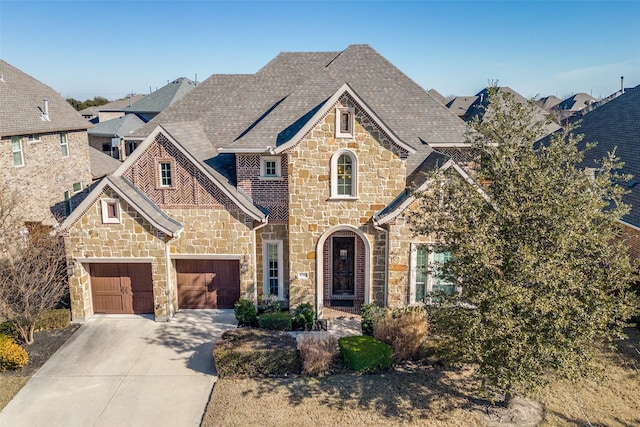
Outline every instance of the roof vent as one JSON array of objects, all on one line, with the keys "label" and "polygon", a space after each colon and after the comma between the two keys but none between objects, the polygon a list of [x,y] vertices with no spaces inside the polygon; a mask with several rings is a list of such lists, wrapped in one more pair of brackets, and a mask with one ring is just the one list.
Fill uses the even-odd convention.
[{"label": "roof vent", "polygon": [[50,121],[49,112],[49,106],[48,99],[45,98],[44,101],[44,109],[42,112],[41,119],[44,121]]}]

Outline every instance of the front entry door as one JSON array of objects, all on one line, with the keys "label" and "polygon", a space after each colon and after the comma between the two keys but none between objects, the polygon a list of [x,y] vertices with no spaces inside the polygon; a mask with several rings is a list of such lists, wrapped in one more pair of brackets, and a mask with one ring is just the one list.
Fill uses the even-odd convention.
[{"label": "front entry door", "polygon": [[333,237],[333,246],[332,257],[333,267],[332,294],[335,296],[353,296],[355,293],[355,237]]}]

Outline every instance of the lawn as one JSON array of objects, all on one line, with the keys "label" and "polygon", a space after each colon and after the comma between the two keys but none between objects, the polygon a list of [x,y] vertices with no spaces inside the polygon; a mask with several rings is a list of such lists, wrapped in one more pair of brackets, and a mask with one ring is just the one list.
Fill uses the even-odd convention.
[{"label": "lawn", "polygon": [[[485,400],[480,397],[478,381],[473,378],[473,370],[469,368],[452,370],[437,366],[409,364],[385,374],[369,375],[344,374],[317,378],[302,377],[265,379],[221,379],[216,383],[203,420],[203,426],[282,426],[315,425],[319,426],[350,425],[384,425],[477,426],[508,425],[512,413],[494,408]],[[627,329],[630,339],[619,344],[619,353],[603,352],[601,359],[605,368],[602,381],[586,380],[573,384],[563,381],[554,381],[532,398],[543,404],[545,419],[541,426],[565,426],[580,425],[621,426],[640,425],[640,332],[636,329]]]}]

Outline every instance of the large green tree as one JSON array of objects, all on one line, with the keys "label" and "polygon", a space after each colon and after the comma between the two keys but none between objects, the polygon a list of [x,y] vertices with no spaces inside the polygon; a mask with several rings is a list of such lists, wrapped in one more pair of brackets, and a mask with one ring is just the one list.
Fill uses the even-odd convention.
[{"label": "large green tree", "polygon": [[409,216],[415,232],[430,236],[453,256],[438,273],[462,285],[463,294],[444,301],[433,313],[432,321],[445,340],[449,354],[459,361],[475,363],[490,389],[504,393],[505,399],[535,389],[554,374],[574,379],[592,373],[594,344],[621,336],[623,321],[632,313],[633,299],[627,288],[633,276],[626,245],[617,238],[619,231],[618,219],[629,210],[621,201],[624,191],[617,183],[627,178],[617,172],[622,165],[613,154],[603,160],[591,174],[580,166],[583,159],[580,137],[569,126],[542,144],[535,142],[544,136],[544,123],[534,121],[534,106],[517,102],[510,93],[498,92],[495,88],[491,92],[487,109],[482,119],[471,123],[470,142],[480,157],[472,167],[475,184],[451,174],[436,173],[431,176],[430,190],[417,195],[418,209]]}]

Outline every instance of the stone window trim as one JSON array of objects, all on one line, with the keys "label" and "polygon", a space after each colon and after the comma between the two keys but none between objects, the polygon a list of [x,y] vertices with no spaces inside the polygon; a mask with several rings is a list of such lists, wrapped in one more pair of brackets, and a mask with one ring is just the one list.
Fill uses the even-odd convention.
[{"label": "stone window trim", "polygon": [[[283,248],[283,240],[263,240],[262,244],[263,248],[263,294],[268,295],[271,293],[270,288],[270,280],[276,278],[278,285],[278,293],[277,291],[278,300],[282,301],[285,299],[284,290],[284,271]],[[272,260],[277,262],[275,269],[271,268],[271,258],[273,258],[273,254],[271,251],[275,249],[277,251],[276,258]],[[274,272],[278,276],[270,274],[271,270],[275,270]]]},{"label": "stone window trim", "polygon": [[354,134],[354,125],[355,109],[352,107],[337,107],[335,113],[335,138],[353,138]]},{"label": "stone window trim", "polygon": [[63,158],[68,158],[70,155],[69,150],[69,146],[66,132],[60,132],[60,141],[61,153]]},{"label": "stone window trim", "polygon": [[[358,200],[358,159],[355,153],[350,150],[344,149],[336,152],[332,155],[330,163],[331,189],[331,194],[329,200]],[[350,188],[350,192],[344,194],[343,192],[347,187],[339,185],[339,175],[347,172],[341,170],[339,163],[340,160],[343,155],[348,157],[351,161]]]},{"label": "stone window trim", "polygon": [[282,180],[282,170],[281,165],[282,161],[281,157],[277,156],[260,156],[260,180]]},{"label": "stone window trim", "polygon": [[[155,159],[156,183],[156,189],[166,190],[169,189],[175,189],[176,185],[177,172],[175,159],[171,157],[163,157]],[[162,170],[164,165],[168,164],[169,169],[169,185],[163,184],[163,174]],[[168,179],[165,175],[165,181]]]},{"label": "stone window trim", "polygon": [[11,137],[11,145],[13,160],[13,167],[24,167],[25,165],[24,158],[24,154],[22,142],[19,137]]},{"label": "stone window trim", "polygon": [[106,224],[116,224],[121,223],[121,210],[119,200],[118,198],[105,198],[100,200],[102,217],[102,222]]},{"label": "stone window trim", "polygon": [[[418,298],[419,291],[417,288],[421,283],[424,287],[424,293],[426,300],[423,302],[431,303],[431,299],[427,296],[433,292],[434,278],[433,270],[434,266],[434,254],[439,251],[437,245],[433,243],[411,243],[410,259],[409,266],[409,304],[413,304],[421,302]],[[426,250],[426,254],[422,253],[423,259],[422,261],[424,270],[422,277],[419,271],[420,265],[419,254],[420,250]],[[455,285],[455,292],[460,293],[462,290],[459,285]],[[454,286],[454,284],[442,284],[445,286]]]}]

